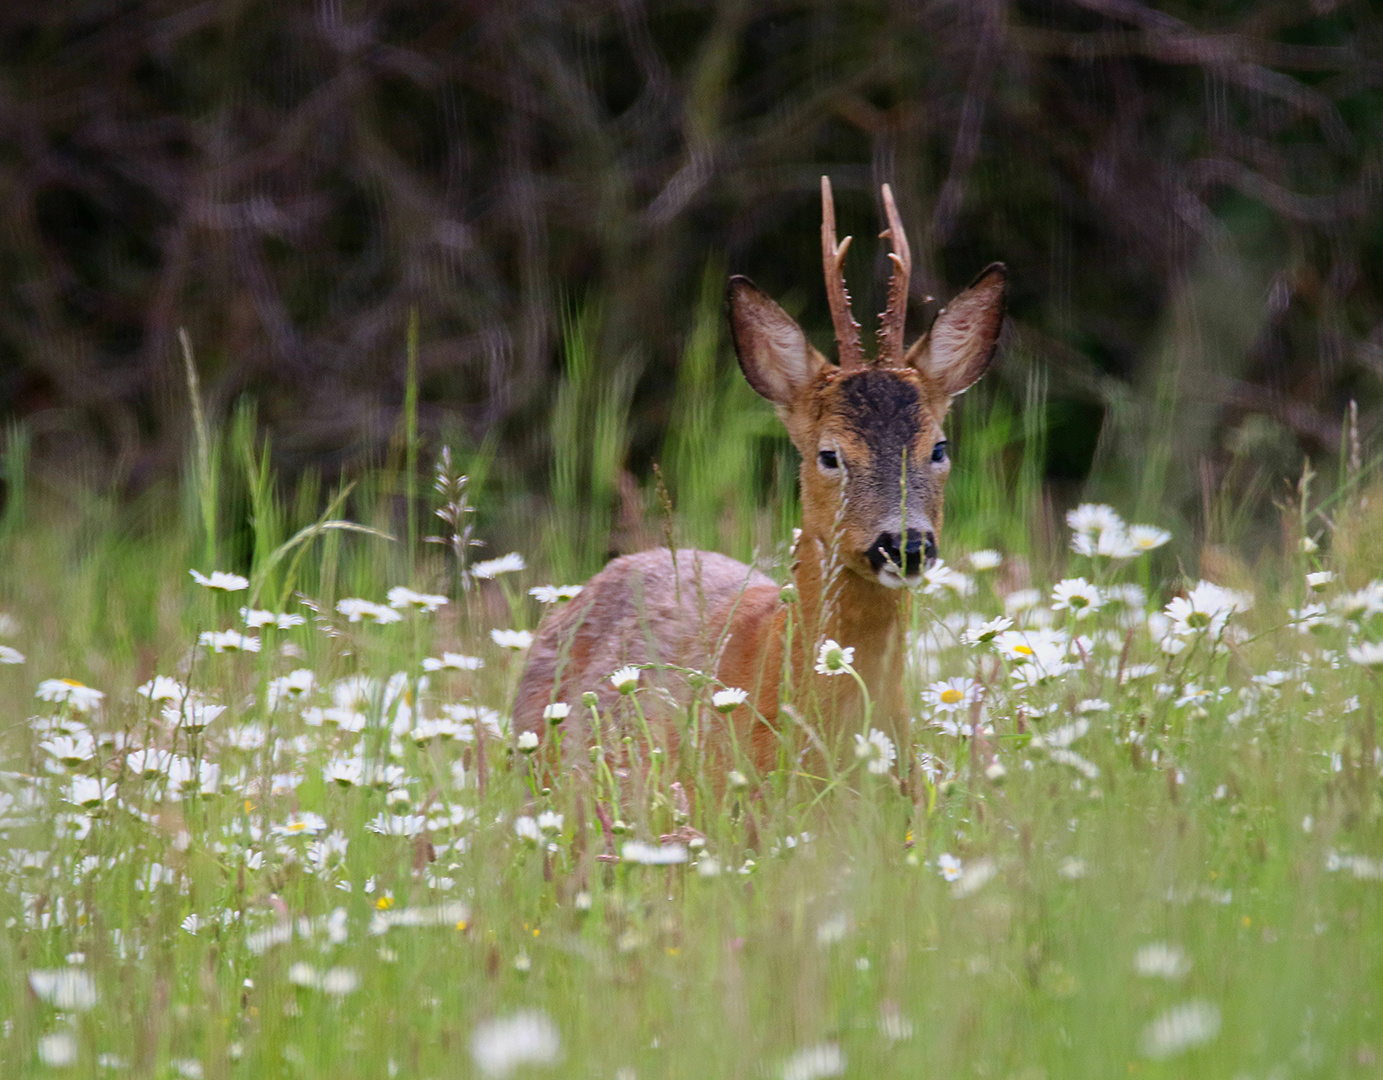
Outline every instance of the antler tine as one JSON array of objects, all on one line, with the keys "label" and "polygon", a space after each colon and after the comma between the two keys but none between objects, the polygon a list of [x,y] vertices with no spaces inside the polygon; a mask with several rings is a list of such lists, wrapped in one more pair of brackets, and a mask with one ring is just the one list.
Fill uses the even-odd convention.
[{"label": "antler tine", "polygon": [[821,230],[824,271],[827,294],[838,345],[840,369],[846,370],[863,366],[863,354],[860,339],[860,327],[853,317],[843,275],[843,262],[852,238],[848,236],[837,245],[835,230],[835,219],[832,190],[829,178],[823,175],[821,183],[823,220]]},{"label": "antler tine", "polygon": [[878,333],[879,343],[878,362],[886,364],[901,364],[904,353],[904,331],[911,270],[910,248],[896,206],[890,186],[885,183],[882,187],[883,202],[888,221],[888,229],[880,235],[890,240],[893,249],[889,256],[894,265],[888,292],[888,307],[881,317]]}]

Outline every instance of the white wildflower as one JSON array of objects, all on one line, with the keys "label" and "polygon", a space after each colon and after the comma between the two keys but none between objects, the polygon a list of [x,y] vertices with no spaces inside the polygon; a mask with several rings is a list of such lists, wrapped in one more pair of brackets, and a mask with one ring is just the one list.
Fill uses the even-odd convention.
[{"label": "white wildflower", "polygon": [[526,569],[526,563],[522,555],[516,552],[493,559],[481,561],[473,564],[470,570],[473,577],[485,580],[493,579],[504,574],[522,571]]},{"label": "white wildflower", "polygon": [[610,677],[610,684],[621,694],[630,694],[638,687],[640,676],[640,669],[635,666],[630,665],[619,668]]},{"label": "white wildflower", "polygon": [[187,688],[177,680],[167,676],[157,675],[152,679],[138,687],[137,692],[153,702],[166,701],[180,701],[187,697],[189,692]]},{"label": "white wildflower", "polygon": [[1099,589],[1082,578],[1061,580],[1052,590],[1052,610],[1068,610],[1079,620],[1103,606],[1103,599]]},{"label": "white wildflower", "polygon": [[824,675],[838,675],[847,672],[851,668],[855,649],[851,647],[843,647],[834,640],[827,638],[820,644],[814,668],[817,673]]},{"label": "white wildflower", "polygon": [[67,1068],[76,1064],[79,1056],[78,1042],[72,1033],[64,1030],[41,1036],[37,1041],[36,1048],[39,1061],[44,1065],[51,1068]]},{"label": "white wildflower", "polygon": [[740,688],[730,687],[715,692],[712,696],[712,706],[718,711],[727,714],[746,701],[748,697],[748,692]]},{"label": "white wildflower", "polygon": [[847,1058],[836,1043],[823,1043],[801,1049],[784,1061],[781,1072],[782,1080],[822,1080],[843,1075],[847,1065]]},{"label": "white wildflower", "polygon": [[1130,525],[1127,531],[1127,538],[1131,546],[1139,553],[1150,551],[1162,546],[1171,541],[1171,533],[1155,526],[1142,524]]},{"label": "white wildflower", "polygon": [[98,1002],[97,988],[91,975],[83,969],[69,967],[56,969],[41,969],[30,971],[29,983],[37,997],[65,1012],[85,1012],[93,1008]]},{"label": "white wildflower", "polygon": [[961,860],[949,853],[942,853],[937,860],[937,869],[946,882],[955,882],[962,876],[963,866]]},{"label": "white wildflower", "polygon": [[423,659],[422,666],[425,671],[434,672],[447,670],[464,671],[476,671],[483,667],[484,661],[480,658],[453,652],[444,652],[440,658],[428,657]]},{"label": "white wildflower", "polygon": [[983,572],[995,569],[1002,563],[1002,556],[1000,552],[990,549],[983,549],[972,552],[967,558],[972,571]]},{"label": "white wildflower", "polygon": [[104,697],[104,693],[73,679],[63,678],[59,679],[47,679],[40,682],[34,695],[41,700],[66,704],[77,711],[88,712],[99,707]]},{"label": "white wildflower", "polygon": [[336,605],[337,612],[345,616],[350,623],[368,621],[380,625],[385,625],[399,622],[402,617],[399,611],[385,605],[360,598],[342,598]]},{"label": "white wildflower", "polygon": [[921,692],[922,700],[935,711],[953,713],[969,709],[972,704],[979,700],[983,687],[972,679],[965,677],[953,677],[932,683]]},{"label": "white wildflower", "polygon": [[963,899],[975,894],[997,875],[999,869],[992,859],[984,858],[964,867],[958,879],[952,883],[951,892],[954,898]]},{"label": "white wildflower", "polygon": [[449,602],[447,597],[441,595],[420,593],[403,586],[395,586],[387,592],[387,601],[391,607],[398,610],[414,609],[430,615]]},{"label": "white wildflower", "polygon": [[204,587],[218,591],[231,592],[242,591],[248,588],[249,582],[247,578],[237,574],[220,571],[213,571],[209,577],[194,569],[190,569],[189,573],[198,584]]},{"label": "white wildflower", "polygon": [[1374,668],[1383,667],[1383,643],[1366,641],[1349,645],[1346,651],[1349,659],[1358,665]]},{"label": "white wildflower", "polygon": [[543,718],[553,725],[560,724],[570,716],[571,709],[570,705],[564,702],[555,702],[546,706],[543,711]]},{"label": "white wildflower", "polygon": [[961,642],[966,645],[975,646],[990,643],[1001,633],[1012,628],[1014,624],[1012,619],[1006,616],[1000,616],[996,618],[968,628],[961,635]]},{"label": "white wildflower", "polygon": [[269,625],[281,630],[287,630],[304,624],[306,620],[303,616],[295,614],[277,613],[270,611],[240,607],[239,612],[247,627],[251,629],[258,629]]},{"label": "white wildflower", "polygon": [[1141,947],[1136,953],[1134,959],[1134,966],[1136,973],[1143,977],[1175,980],[1183,978],[1191,970],[1191,961],[1180,946],[1159,942]]},{"label": "white wildflower", "polygon": [[1193,1001],[1175,1007],[1163,1013],[1144,1029],[1141,1040],[1142,1053],[1147,1057],[1155,1059],[1168,1058],[1211,1040],[1218,1034],[1221,1024],[1220,1010],[1212,1004],[1202,1001]]},{"label": "white wildflower", "polygon": [[522,1065],[552,1066],[561,1060],[561,1039],[557,1026],[544,1012],[525,1010],[504,1017],[481,1022],[473,1031],[469,1046],[471,1057],[479,1071],[488,1076],[507,1077]]},{"label": "white wildflower", "polygon": [[888,773],[896,757],[896,747],[890,738],[884,733],[876,728],[871,728],[867,737],[860,734],[854,734],[855,745],[854,750],[856,759],[866,763],[867,770],[873,774],[882,775]]},{"label": "white wildflower", "polygon": [[682,864],[689,861],[689,851],[685,845],[678,843],[655,845],[640,841],[628,841],[621,846],[621,861],[646,865],[667,865]]},{"label": "white wildflower", "polygon": [[545,585],[533,587],[528,590],[529,594],[543,604],[549,604],[562,603],[574,598],[583,590],[581,585],[573,585],[555,586]]},{"label": "white wildflower", "polygon": [[526,630],[492,629],[490,635],[493,642],[500,647],[518,651],[527,650],[533,643],[533,634]]},{"label": "white wildflower", "polygon": [[261,640],[258,636],[247,635],[235,630],[225,631],[205,631],[199,635],[198,644],[217,653],[239,652],[258,653],[261,649]]},{"label": "white wildflower", "polygon": [[1097,535],[1107,531],[1122,531],[1125,527],[1123,520],[1110,506],[1102,504],[1082,504],[1067,513],[1066,518],[1068,526],[1077,534]]},{"label": "white wildflower", "polygon": [[25,655],[18,650],[8,645],[0,645],[0,664],[11,665],[19,665],[25,663],[26,659]]}]

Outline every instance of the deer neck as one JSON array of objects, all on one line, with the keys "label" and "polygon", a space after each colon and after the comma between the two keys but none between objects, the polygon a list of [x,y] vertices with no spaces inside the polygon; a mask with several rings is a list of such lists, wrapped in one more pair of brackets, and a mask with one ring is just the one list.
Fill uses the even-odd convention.
[{"label": "deer neck", "polygon": [[875,713],[881,720],[901,711],[905,640],[904,630],[909,596],[906,590],[890,589],[843,566],[832,565],[829,542],[804,532],[797,546],[793,574],[798,593],[802,633],[797,634],[792,656],[794,685],[804,686],[809,679],[824,699],[846,706],[846,712],[854,712],[846,699],[858,699],[858,687],[849,676],[820,676],[813,670],[820,642],[827,637],[855,650],[852,663],[870,693]]}]

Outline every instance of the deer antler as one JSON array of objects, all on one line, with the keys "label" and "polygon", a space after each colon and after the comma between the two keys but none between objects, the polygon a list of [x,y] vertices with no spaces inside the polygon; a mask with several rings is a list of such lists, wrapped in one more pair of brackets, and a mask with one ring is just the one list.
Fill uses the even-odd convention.
[{"label": "deer antler", "polygon": [[863,366],[863,356],[859,333],[860,327],[853,317],[843,275],[843,262],[852,238],[848,236],[837,245],[835,231],[835,217],[831,184],[828,177],[823,175],[821,183],[823,220],[821,232],[825,283],[839,350],[839,366],[842,371]]},{"label": "deer antler", "polygon": [[877,363],[894,365],[901,364],[904,353],[904,330],[911,269],[910,248],[896,206],[890,186],[886,183],[881,188],[889,228],[879,236],[889,239],[893,249],[889,255],[894,267],[889,286],[887,310],[882,314],[878,332],[879,346]]}]

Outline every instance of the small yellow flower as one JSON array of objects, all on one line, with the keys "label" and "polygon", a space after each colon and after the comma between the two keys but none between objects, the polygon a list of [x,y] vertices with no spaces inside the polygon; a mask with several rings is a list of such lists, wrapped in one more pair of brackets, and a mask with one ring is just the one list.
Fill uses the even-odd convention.
[{"label": "small yellow flower", "polygon": [[383,895],[377,900],[375,905],[378,910],[388,910],[394,906],[394,901],[392,897],[387,895]]}]

